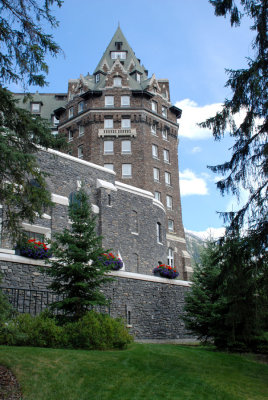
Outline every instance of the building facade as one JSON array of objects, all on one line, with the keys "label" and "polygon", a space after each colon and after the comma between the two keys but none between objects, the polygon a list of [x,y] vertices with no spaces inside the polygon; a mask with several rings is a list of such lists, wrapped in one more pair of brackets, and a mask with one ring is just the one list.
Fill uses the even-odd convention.
[{"label": "building facade", "polygon": [[[155,75],[148,77],[148,72],[136,57],[119,26],[92,75],[81,76],[77,79],[69,80],[68,89],[68,100],[64,107],[59,107],[54,113],[59,119],[58,131],[65,134],[70,146],[68,151],[70,155],[98,164],[114,171],[118,181],[153,193],[155,200],[159,202],[164,206],[166,213],[165,228],[168,247],[166,259],[160,261],[176,266],[185,280],[189,279],[192,271],[186,247],[181,208],[178,165],[178,121],[182,111],[170,103],[169,81],[165,79],[156,79]],[[158,225],[156,229],[157,236],[160,246],[163,241],[163,226]]]}]

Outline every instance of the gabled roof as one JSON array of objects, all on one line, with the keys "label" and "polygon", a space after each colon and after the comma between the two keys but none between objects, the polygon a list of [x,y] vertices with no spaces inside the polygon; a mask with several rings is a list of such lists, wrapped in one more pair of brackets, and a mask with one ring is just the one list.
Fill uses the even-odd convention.
[{"label": "gabled roof", "polygon": [[[124,63],[124,67],[129,73],[130,64],[134,64],[134,70],[138,71],[143,75],[143,79],[147,79],[144,66],[141,65],[135,54],[121,30],[119,25],[113,37],[105,51],[103,55],[94,72],[94,74],[99,71],[103,69],[103,64],[105,63],[111,69],[115,60],[111,58],[111,52],[115,51],[119,51],[126,52],[126,59],[122,60]],[[116,43],[122,43],[120,50],[117,50]]]}]

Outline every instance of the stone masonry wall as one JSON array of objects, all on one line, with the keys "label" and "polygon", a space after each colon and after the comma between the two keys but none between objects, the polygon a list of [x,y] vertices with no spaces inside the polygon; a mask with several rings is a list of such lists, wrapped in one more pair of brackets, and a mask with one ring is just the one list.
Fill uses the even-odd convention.
[{"label": "stone masonry wall", "polygon": [[[118,271],[113,273],[113,280],[102,289],[111,302],[110,307],[110,313],[112,317],[120,317],[124,319],[131,333],[138,340],[146,339],[167,340],[191,339],[191,335],[185,329],[184,323],[180,317],[183,313],[184,301],[184,295],[189,290],[189,286],[186,282],[180,281],[172,282],[163,278],[149,277],[142,275]],[[43,265],[43,262],[29,261],[33,264],[26,264],[27,260],[23,257],[6,255],[0,253],[0,271],[3,277],[1,287],[12,287],[26,289],[45,290],[51,279],[41,273],[37,265]],[[26,292],[26,296],[25,300],[27,301],[30,294]]]}]

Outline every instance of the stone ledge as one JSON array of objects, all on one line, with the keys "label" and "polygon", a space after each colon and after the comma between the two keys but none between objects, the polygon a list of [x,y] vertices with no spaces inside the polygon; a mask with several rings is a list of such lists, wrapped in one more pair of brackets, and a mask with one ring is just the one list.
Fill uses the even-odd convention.
[{"label": "stone ledge", "polygon": [[162,278],[151,275],[148,275],[135,273],[123,271],[113,271],[108,274],[110,275],[118,277],[140,280],[165,284],[190,287],[192,283],[192,282],[188,281],[178,280],[171,280],[167,278]]},{"label": "stone ledge", "polygon": [[[109,275],[117,277],[139,280],[164,284],[180,286],[191,287],[191,281],[175,280],[171,280],[166,278],[162,278],[151,275],[147,275],[123,271],[113,271],[108,273]],[[0,261],[4,261],[32,265],[45,266],[49,267],[49,264],[47,264],[42,260],[37,260],[33,259],[12,254],[4,253],[0,253]]]},{"label": "stone ledge", "polygon": [[0,260],[3,261],[11,262],[16,263],[32,265],[45,266],[45,261],[41,260],[37,260],[13,254],[4,253],[0,253]]}]

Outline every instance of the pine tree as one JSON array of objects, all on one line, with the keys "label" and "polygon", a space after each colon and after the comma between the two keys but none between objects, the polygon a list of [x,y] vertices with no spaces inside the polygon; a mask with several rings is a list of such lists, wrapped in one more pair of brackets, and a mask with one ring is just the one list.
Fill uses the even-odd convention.
[{"label": "pine tree", "polygon": [[[265,273],[259,269],[260,260],[255,255],[255,250],[248,238],[233,235],[218,243],[210,243],[201,256],[201,262],[197,267],[194,273],[192,289],[187,296],[185,309],[187,313],[184,319],[188,328],[198,334],[199,338],[204,340],[211,339],[218,348],[233,350],[248,350],[254,347],[255,339],[267,326],[267,293],[262,292],[264,285],[259,283],[265,279]],[[267,269],[267,260],[261,260],[265,263]]]},{"label": "pine tree", "polygon": [[51,206],[50,195],[45,187],[45,176],[39,169],[36,161],[35,154],[40,146],[45,147],[59,148],[63,143],[62,139],[58,140],[53,136],[47,123],[38,117],[34,117],[28,112],[17,107],[11,93],[4,86],[10,83],[21,83],[26,90],[28,85],[44,86],[46,84],[45,77],[48,71],[48,66],[45,60],[46,53],[56,57],[62,50],[55,42],[50,34],[46,34],[42,26],[42,22],[46,22],[52,27],[56,27],[58,23],[51,13],[50,7],[54,4],[61,6],[61,0],[0,0],[0,148],[1,159],[0,178],[0,204],[4,204],[3,225],[12,236],[14,240],[21,234],[21,220],[28,220],[31,224],[39,213],[40,217],[44,208]]},{"label": "pine tree", "polygon": [[52,308],[62,312],[65,317],[77,320],[83,316],[91,306],[107,304],[107,300],[99,288],[111,278],[104,274],[110,270],[102,261],[102,256],[105,251],[101,245],[101,238],[96,233],[96,218],[92,213],[88,197],[83,188],[75,194],[69,207],[69,217],[71,221],[71,228],[55,235],[52,246],[52,251],[54,259],[50,260],[51,266],[45,270],[47,274],[52,277],[53,281],[50,287],[54,292],[61,296],[61,300],[52,304]]},{"label": "pine tree", "polygon": [[[208,167],[215,173],[221,174],[225,177],[218,182],[217,186],[223,195],[230,192],[239,198],[241,188],[248,190],[249,194],[248,202],[237,212],[226,212],[220,213],[228,224],[227,234],[232,234],[244,226],[263,255],[267,248],[268,226],[267,204],[268,176],[268,154],[267,131],[268,126],[267,77],[268,44],[267,29],[268,0],[240,0],[240,6],[233,0],[209,0],[214,7],[216,15],[225,17],[230,14],[231,25],[239,26],[244,15],[252,19],[251,29],[257,33],[252,44],[255,58],[248,58],[248,68],[237,70],[227,70],[229,78],[225,86],[230,88],[233,94],[231,99],[226,99],[221,112],[217,113],[215,117],[210,118],[199,125],[211,128],[216,140],[221,140],[224,136],[225,132],[229,131],[235,142],[230,160],[220,165]],[[238,127],[235,123],[234,116],[240,112],[245,115],[243,121]]]}]

